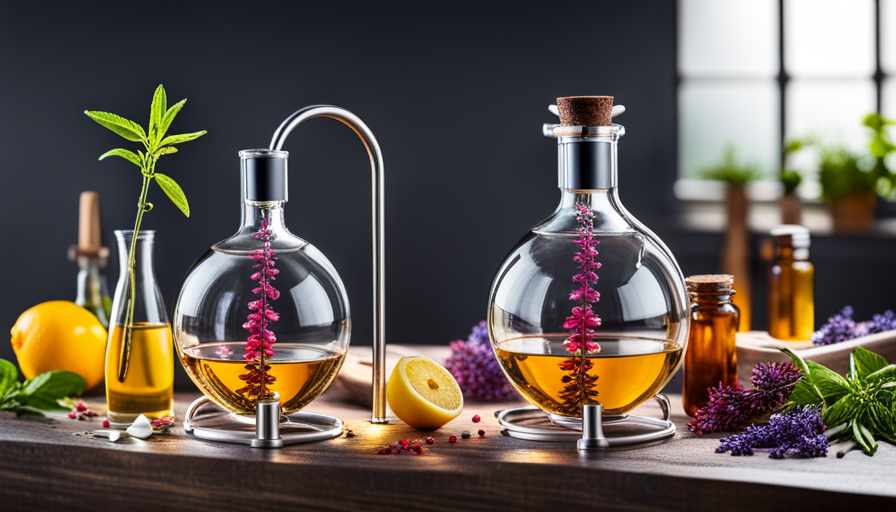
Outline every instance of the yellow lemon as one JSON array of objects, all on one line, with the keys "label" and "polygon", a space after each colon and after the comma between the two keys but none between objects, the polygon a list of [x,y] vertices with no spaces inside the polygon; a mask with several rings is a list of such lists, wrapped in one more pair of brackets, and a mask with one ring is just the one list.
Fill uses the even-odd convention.
[{"label": "yellow lemon", "polygon": [[104,363],[107,332],[95,315],[70,301],[51,301],[39,304],[27,310],[20,316],[11,330],[11,342],[24,376],[29,379],[47,371],[56,370],[65,370],[74,372],[82,376],[88,383],[88,390],[102,381],[104,374]]},{"label": "yellow lemon", "polygon": [[439,428],[458,416],[462,412],[463,400],[461,389],[452,375],[442,366],[432,359],[422,356],[408,356],[399,360],[389,380],[387,387],[387,400],[393,412],[403,421],[414,428],[431,429]]}]

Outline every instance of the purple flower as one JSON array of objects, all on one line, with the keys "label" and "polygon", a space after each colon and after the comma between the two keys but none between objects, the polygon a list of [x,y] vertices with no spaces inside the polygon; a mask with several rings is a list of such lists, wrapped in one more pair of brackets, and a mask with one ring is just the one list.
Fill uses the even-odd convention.
[{"label": "purple flower", "polygon": [[452,353],[445,364],[446,369],[454,376],[466,397],[482,401],[506,401],[515,399],[519,396],[504,374],[491,348],[488,333],[487,322],[483,320],[474,326],[466,341],[458,340],[450,343]]},{"label": "purple flower", "polygon": [[791,362],[784,363],[758,363],[753,370],[752,382],[755,387],[746,389],[738,385],[734,387],[722,386],[708,390],[710,397],[707,405],[697,411],[695,419],[688,424],[689,429],[698,434],[732,430],[746,424],[753,419],[783,407],[802,375],[798,368]]},{"label": "purple flower", "polygon": [[767,425],[752,425],[742,432],[720,440],[720,446],[715,449],[717,453],[729,452],[735,456],[753,455],[753,449],[770,449],[770,458],[781,459],[787,457],[809,458],[826,456],[829,444],[824,432],[826,428],[818,408],[811,406],[795,408],[785,413],[772,415]]},{"label": "purple flower", "polygon": [[267,386],[275,382],[276,378],[268,373],[271,367],[264,362],[273,356],[274,352],[272,346],[276,341],[276,335],[268,329],[269,323],[278,321],[281,317],[272,309],[269,301],[278,299],[279,293],[272,284],[279,272],[275,267],[277,261],[270,244],[274,237],[269,227],[271,222],[265,218],[261,222],[259,231],[251,235],[253,239],[262,240],[262,248],[251,251],[249,255],[250,259],[256,262],[252,267],[261,269],[250,275],[250,279],[257,282],[257,286],[251,291],[259,298],[249,302],[247,307],[251,311],[242,327],[250,332],[246,342],[244,359],[248,362],[245,367],[249,372],[239,377],[248,384],[236,392],[251,397],[265,397],[268,393]]},{"label": "purple flower", "polygon": [[857,338],[856,323],[852,317],[854,312],[853,308],[847,304],[839,313],[828,318],[828,322],[820,327],[817,331],[812,334],[812,342],[817,345],[826,345],[838,343],[852,339]]}]

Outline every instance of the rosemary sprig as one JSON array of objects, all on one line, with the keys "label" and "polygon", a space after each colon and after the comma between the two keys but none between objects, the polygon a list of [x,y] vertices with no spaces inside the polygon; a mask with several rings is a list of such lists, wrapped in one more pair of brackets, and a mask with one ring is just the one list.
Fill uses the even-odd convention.
[{"label": "rosemary sprig", "polygon": [[186,134],[165,136],[175,117],[188,100],[184,99],[168,108],[166,92],[160,84],[154,94],[151,106],[148,135],[139,124],[114,114],[98,111],[85,111],[86,115],[101,125],[116,133],[129,141],[142,143],[146,152],[139,150],[135,153],[129,150],[118,148],[110,150],[99,157],[100,161],[110,156],[118,156],[134,164],[140,168],[143,179],[141,191],[138,202],[137,215],[129,251],[127,268],[129,289],[122,343],[119,358],[118,382],[124,382],[128,372],[133,325],[133,320],[135,301],[135,257],[136,243],[144,214],[152,209],[153,205],[146,200],[150,184],[154,179],[173,203],[189,218],[190,213],[189,204],[180,186],[171,178],[163,174],[155,172],[155,166],[161,156],[175,153],[179,150],[172,145],[193,140],[207,133],[205,130]]},{"label": "rosemary sprig", "polygon": [[838,457],[856,446],[861,447],[866,454],[873,455],[878,448],[879,439],[896,445],[896,364],[890,364],[881,356],[861,347],[857,347],[850,356],[850,372],[844,377],[817,363],[806,361],[788,349],[782,349],[797,365],[803,376],[791,395],[789,405],[821,405],[823,422],[829,427],[825,434],[830,440],[847,441],[846,448],[838,451]]}]

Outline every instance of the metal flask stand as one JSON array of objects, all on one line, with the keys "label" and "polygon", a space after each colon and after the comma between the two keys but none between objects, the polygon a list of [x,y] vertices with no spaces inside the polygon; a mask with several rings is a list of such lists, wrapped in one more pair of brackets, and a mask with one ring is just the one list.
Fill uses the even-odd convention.
[{"label": "metal flask stand", "polygon": [[[282,417],[279,400],[259,400],[256,405],[256,415],[254,420],[228,413],[203,396],[195,401],[188,407],[183,424],[186,431],[201,439],[250,445],[256,448],[278,448],[287,445],[330,439],[340,436],[345,428],[342,420],[331,416],[301,411]],[[270,150],[280,150],[289,134],[299,125],[312,118],[324,117],[338,120],[351,128],[362,140],[370,156],[372,178],[373,296],[373,319],[374,331],[373,354],[373,401],[371,422],[375,424],[389,423],[386,414],[385,312],[384,217],[384,166],[380,148],[372,132],[362,120],[349,111],[340,107],[327,105],[315,105],[303,108],[290,115],[275,131],[270,144]]]},{"label": "metal flask stand", "polygon": [[[671,404],[664,394],[656,394],[653,398],[660,404],[662,418],[656,418],[632,415],[604,415],[600,404],[587,404],[583,406],[582,419],[549,415],[537,407],[525,407],[500,410],[495,413],[496,418],[507,436],[534,441],[576,441],[577,448],[582,451],[597,450],[614,447],[656,442],[673,436],[676,430],[675,424],[671,420]],[[604,426],[613,430],[605,435]]]}]

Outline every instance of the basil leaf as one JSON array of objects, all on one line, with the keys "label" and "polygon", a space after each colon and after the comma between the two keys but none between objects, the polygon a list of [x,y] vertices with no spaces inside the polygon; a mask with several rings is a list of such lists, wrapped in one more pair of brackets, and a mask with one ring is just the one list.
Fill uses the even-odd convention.
[{"label": "basil leaf", "polygon": [[87,388],[87,381],[79,375],[73,372],[58,370],[55,370],[43,373],[32,379],[17,397],[18,401],[22,402],[21,397],[33,395],[43,395],[51,398],[55,400],[79,393],[83,391]]},{"label": "basil leaf", "polygon": [[832,404],[849,392],[849,383],[844,377],[818,363],[803,360],[800,356],[786,348],[781,351],[789,356],[800,370],[803,376],[795,388],[790,400],[797,404],[803,405],[808,404]]},{"label": "basil leaf", "polygon": [[140,142],[146,139],[146,135],[141,126],[134,122],[114,114],[98,111],[84,111],[88,116],[99,124],[116,133],[130,141],[136,142]]},{"label": "basil leaf", "polygon": [[117,148],[109,151],[100,156],[98,160],[102,160],[110,156],[117,156],[121,157],[138,166],[142,168],[142,162],[140,157],[129,150]]},{"label": "basil leaf", "polygon": [[848,396],[839,400],[829,407],[825,409],[822,415],[826,425],[839,425],[848,423],[852,416],[852,412],[854,401],[852,396]]},{"label": "basil leaf", "polygon": [[825,402],[824,396],[814,387],[810,385],[808,381],[800,380],[796,385],[791,394],[789,401],[796,405],[819,405]]},{"label": "basil leaf", "polygon": [[0,400],[4,397],[13,389],[14,389],[18,379],[18,373],[14,364],[6,360],[0,359]]},{"label": "basil leaf", "polygon": [[879,447],[878,443],[875,440],[872,433],[862,424],[858,422],[854,422],[854,433],[857,427],[859,435],[863,437],[865,441],[863,445],[868,447],[867,451],[870,456],[874,454]]},{"label": "basil leaf", "polygon": [[188,100],[184,99],[174,105],[166,111],[162,119],[159,130],[159,137],[164,137],[178,112],[179,112],[186,102]]},{"label": "basil leaf", "polygon": [[180,186],[171,178],[161,173],[155,173],[154,176],[157,182],[165,193],[178,208],[189,218],[190,212],[189,205],[185,196]]},{"label": "basil leaf", "polygon": [[886,359],[881,356],[862,347],[856,347],[853,352],[856,369],[858,377],[863,379],[872,374],[884,368],[888,365]]},{"label": "basil leaf", "polygon": [[866,376],[866,381],[877,380],[881,380],[891,382],[896,381],[896,364],[890,364]]},{"label": "basil leaf", "polygon": [[46,411],[69,411],[71,408],[60,404],[55,397],[41,393],[34,393],[36,394],[22,395],[17,395],[16,400],[20,405]]},{"label": "basil leaf", "polygon": [[174,135],[169,136],[161,141],[160,146],[165,146],[171,144],[176,144],[185,142],[193,140],[207,133],[207,131],[203,130],[202,131],[190,133],[186,134]]},{"label": "basil leaf", "polygon": [[36,409],[29,407],[18,406],[13,409],[15,413],[18,418],[31,418],[44,417],[45,415],[40,411]]},{"label": "basil leaf", "polygon": [[155,91],[151,105],[149,128],[149,142],[151,147],[155,146],[156,142],[164,135],[159,132],[163,117],[163,113],[167,111],[167,97],[163,86],[160,84]]}]

